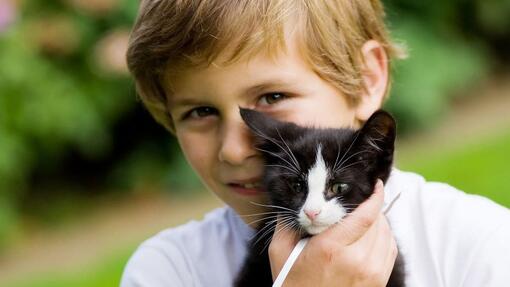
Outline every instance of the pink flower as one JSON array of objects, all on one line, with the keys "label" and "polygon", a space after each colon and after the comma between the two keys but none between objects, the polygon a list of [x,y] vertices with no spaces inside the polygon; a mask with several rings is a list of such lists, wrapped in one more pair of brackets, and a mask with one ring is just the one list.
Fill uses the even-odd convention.
[{"label": "pink flower", "polygon": [[17,14],[16,8],[13,2],[9,0],[0,0],[0,32],[7,30],[8,26],[14,22],[16,18]]}]

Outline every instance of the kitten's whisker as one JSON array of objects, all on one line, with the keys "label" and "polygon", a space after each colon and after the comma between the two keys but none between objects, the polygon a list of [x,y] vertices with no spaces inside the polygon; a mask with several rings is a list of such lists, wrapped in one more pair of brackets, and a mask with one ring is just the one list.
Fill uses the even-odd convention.
[{"label": "kitten's whisker", "polygon": [[299,174],[299,170],[294,167],[293,164],[288,161],[279,155],[275,153],[274,152],[259,148],[255,148],[255,149],[269,154],[273,156],[277,157],[289,165],[288,167],[294,171],[298,174]]},{"label": "kitten's whisker", "polygon": [[299,174],[294,173],[290,173],[280,172],[282,173],[278,173],[283,176],[285,175],[288,176],[294,176],[298,175],[299,177]]},{"label": "kitten's whisker", "polygon": [[286,166],[273,164],[271,165],[264,165],[267,167],[280,167],[286,169],[290,171],[292,171],[292,174],[290,175],[299,175],[299,172],[298,172],[293,169]]},{"label": "kitten's whisker", "polygon": [[275,233],[274,233],[275,235],[279,232],[283,231],[287,229],[294,224],[294,219],[289,219],[291,220],[282,221],[280,229],[275,229]]},{"label": "kitten's whisker", "polygon": [[275,219],[279,216],[277,215],[272,215],[274,216],[270,216],[262,218],[257,219],[252,221],[246,224],[251,225],[258,222],[263,221],[269,220],[271,219]]},{"label": "kitten's whisker", "polygon": [[343,167],[339,170],[336,172],[340,172],[346,169],[347,168],[352,166],[358,164],[368,161],[369,160],[360,160],[355,162],[354,162],[348,165]]},{"label": "kitten's whisker", "polygon": [[359,206],[359,204],[355,204],[343,203],[342,206],[346,207],[355,206],[355,207]]},{"label": "kitten's whisker", "polygon": [[[352,157],[364,152],[368,152],[371,150],[365,149],[354,153],[350,155],[344,160],[341,161],[339,165],[336,169],[337,170],[341,168],[343,164],[344,164],[349,161]],[[345,157],[345,154],[344,155]]]},{"label": "kitten's whisker", "polygon": [[[287,222],[283,227],[278,230],[275,230],[274,236],[279,232],[281,232],[288,229],[289,230],[296,227],[300,228],[299,227],[295,221],[295,220],[290,221],[292,222]],[[267,248],[267,243],[266,241],[266,246],[263,248]]]},{"label": "kitten's whisker", "polygon": [[280,211],[269,211],[271,212],[266,212],[250,214],[243,215],[239,215],[239,217],[248,217],[264,215],[269,214],[281,214],[290,213],[292,212]]},{"label": "kitten's whisker", "polygon": [[[260,239],[259,235],[264,234],[268,228],[269,230],[274,228],[274,226],[276,226],[277,219],[266,222],[264,226],[256,233],[252,236],[250,240],[252,240],[255,238],[259,237],[259,239]],[[260,240],[257,240],[257,241],[252,244],[254,245]]]},{"label": "kitten's whisker", "polygon": [[[364,152],[368,152],[371,150],[365,149],[354,153],[350,155],[349,156],[349,157],[344,160],[341,161],[337,169],[341,168],[343,164],[349,161],[352,157]],[[345,154],[344,155],[345,157]]]},{"label": "kitten's whisker", "polygon": [[340,146],[338,146],[338,149],[336,157],[332,170],[334,171],[336,168],[337,163],[340,153]]},{"label": "kitten's whisker", "polygon": [[[291,155],[287,153],[287,151],[274,139],[268,136],[259,130],[260,129],[254,128],[254,131],[260,136],[270,141],[276,145],[286,153],[290,157]],[[296,168],[299,169],[299,165],[297,165]],[[278,128],[277,131],[279,134]]]},{"label": "kitten's whisker", "polygon": [[[272,231],[274,232],[268,236],[267,237],[266,242],[265,240],[264,246],[261,250],[261,254],[260,252],[261,255],[263,251],[267,249],[273,238],[277,231],[276,230],[276,225],[274,225],[274,227]],[[263,235],[262,239],[264,237]]]},{"label": "kitten's whisker", "polygon": [[[376,144],[376,141],[381,141],[383,142],[384,137],[382,138],[376,138],[368,137],[367,140],[368,144],[372,146],[372,147],[378,151],[379,151],[383,150]],[[379,133],[380,133],[377,129],[375,130]]]},{"label": "kitten's whisker", "polygon": [[298,162],[296,158],[292,152],[292,151],[286,142],[281,135],[277,127],[276,130],[280,138],[287,148],[289,156],[290,156],[293,161],[295,165],[296,169],[300,170],[300,167]]},{"label": "kitten's whisker", "polygon": [[[257,240],[252,244],[254,245],[258,243],[258,242],[268,235],[273,231],[276,230],[276,224],[277,220],[275,218],[275,220],[268,222],[266,226],[261,229],[257,234],[258,235],[262,230],[266,229],[263,233],[263,234],[259,236]],[[282,220],[282,224],[286,224],[289,220],[290,221],[294,219],[289,217]]]},{"label": "kitten's whisker", "polygon": [[[355,143],[361,132],[359,131],[357,131],[355,137],[346,151],[343,155],[340,161],[340,166],[342,165],[344,157],[346,156],[352,147],[354,143]],[[336,160],[335,163],[333,170],[336,170]]]},{"label": "kitten's whisker", "polygon": [[267,238],[265,243],[264,247],[261,252],[262,252],[268,248],[272,240],[273,236],[271,236]]},{"label": "kitten's whisker", "polygon": [[262,204],[254,202],[249,202],[252,204],[259,206],[265,207],[276,208],[289,211],[295,214],[296,214],[296,211],[293,210],[288,208],[276,205],[270,205]]},{"label": "kitten's whisker", "polygon": [[[278,217],[279,216],[283,218],[287,216],[293,216],[296,214],[286,211],[277,211],[279,212],[274,212],[275,214],[268,216],[256,219],[246,224],[250,225],[261,221],[272,219],[277,219]],[[253,216],[255,216],[254,214]]]},{"label": "kitten's whisker", "polygon": [[343,166],[342,165],[347,162],[348,162],[348,160],[352,158],[352,157],[364,152],[369,152],[369,150],[361,150],[363,151],[359,151],[355,153],[354,153],[351,155],[346,159],[340,163],[338,168],[334,171],[337,172],[338,172],[343,169]]},{"label": "kitten's whisker", "polygon": [[[271,229],[274,225],[275,227],[278,220],[278,218],[270,220],[269,221],[265,223],[265,225],[251,238],[254,238],[261,233],[266,229],[272,230]],[[282,221],[285,220],[292,219],[292,217],[288,215],[285,216],[281,218],[283,218]],[[265,236],[266,232],[264,232],[264,233],[261,237]]]}]

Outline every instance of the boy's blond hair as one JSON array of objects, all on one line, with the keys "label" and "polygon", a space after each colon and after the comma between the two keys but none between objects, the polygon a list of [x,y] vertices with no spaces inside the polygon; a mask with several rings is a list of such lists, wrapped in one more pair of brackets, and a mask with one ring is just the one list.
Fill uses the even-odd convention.
[{"label": "boy's blond hair", "polygon": [[391,43],[383,21],[384,13],[380,0],[145,0],[141,4],[139,14],[132,32],[127,53],[128,66],[135,79],[137,90],[143,102],[158,122],[173,132],[173,122],[168,109],[167,102],[170,91],[165,91],[161,83],[164,75],[167,71],[178,72],[182,69],[201,66],[206,67],[214,62],[223,51],[230,50],[229,57],[222,64],[228,65],[244,57],[249,57],[263,51],[272,56],[286,48],[285,35],[289,27],[295,29],[302,56],[319,76],[327,80],[350,99],[351,103],[356,104],[360,93],[364,88],[362,80],[360,49],[367,40],[373,39],[378,41],[384,48],[389,59],[401,55],[400,48]]}]

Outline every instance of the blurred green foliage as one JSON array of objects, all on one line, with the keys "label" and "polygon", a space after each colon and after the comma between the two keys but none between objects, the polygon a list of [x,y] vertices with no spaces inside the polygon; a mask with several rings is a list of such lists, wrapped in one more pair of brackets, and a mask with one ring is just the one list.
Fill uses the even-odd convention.
[{"label": "blurred green foliage", "polygon": [[491,136],[480,138],[461,147],[453,149],[441,150],[428,150],[419,152],[415,151],[411,153],[403,154],[398,159],[398,167],[407,170],[411,170],[425,176],[427,180],[441,182],[446,182],[465,192],[482,195],[510,208],[510,193],[508,193],[510,180],[510,170],[507,165],[510,160],[510,131],[504,129],[501,134],[495,134]]},{"label": "blurred green foliage", "polygon": [[393,90],[386,107],[398,117],[400,131],[410,131],[434,125],[448,109],[452,97],[460,97],[486,77],[491,69],[502,67],[510,58],[508,47],[510,43],[510,1],[486,0],[453,0],[449,1],[433,0],[429,1],[411,0],[386,0],[388,18],[394,38],[402,41],[407,45],[409,52],[409,59],[395,63],[394,72]]},{"label": "blurred green foliage", "polygon": [[[130,109],[137,104],[134,91],[128,77],[101,73],[95,64],[93,51],[98,40],[111,29],[130,26],[136,12],[137,0],[127,1],[109,18],[92,18],[60,2],[47,3],[46,1],[24,1],[16,22],[0,34],[0,206],[7,206],[11,208],[0,208],[0,241],[5,238],[15,224],[17,204],[26,194],[30,178],[35,168],[48,169],[58,169],[64,156],[71,150],[76,150],[86,158],[93,160],[106,156],[112,149],[111,131],[115,123]],[[67,41],[65,37],[79,39],[79,44]]]},{"label": "blurred green foliage", "polygon": [[[197,180],[178,151],[177,145],[163,129],[155,129],[147,114],[137,101],[133,86],[128,76],[108,60],[112,57],[109,49],[117,47],[117,39],[123,40],[137,13],[139,0],[71,1],[17,1],[17,20],[6,28],[0,29],[0,247],[16,227],[20,212],[25,204],[37,198],[48,208],[52,208],[52,202],[38,194],[36,184],[42,181],[66,180],[78,185],[93,183],[90,189],[109,183],[116,189],[128,190],[134,186],[149,184],[186,189],[197,184]],[[447,108],[452,95],[458,95],[485,77],[489,71],[503,61],[509,60],[507,49],[510,32],[510,1],[482,0],[423,1],[415,0],[387,0],[389,20],[395,38],[408,44],[410,59],[396,63],[392,95],[387,105],[397,116],[400,127],[407,131],[434,123]]]},{"label": "blurred green foliage", "polygon": [[476,43],[469,44],[457,36],[446,37],[438,35],[416,20],[410,19],[399,19],[399,24],[394,30],[395,37],[399,39],[405,39],[408,47],[409,58],[395,63],[392,90],[390,97],[386,104],[387,108],[394,113],[398,120],[400,132],[406,132],[432,126],[440,120],[442,115],[449,109],[449,103],[454,96],[462,96],[462,92],[467,91],[486,77],[488,73],[488,61],[485,51],[482,46]]}]

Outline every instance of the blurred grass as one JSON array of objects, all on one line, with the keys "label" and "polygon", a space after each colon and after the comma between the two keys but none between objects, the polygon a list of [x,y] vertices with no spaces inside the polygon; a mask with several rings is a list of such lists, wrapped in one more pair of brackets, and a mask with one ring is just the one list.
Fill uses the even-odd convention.
[{"label": "blurred grass", "polygon": [[104,258],[99,257],[100,263],[92,266],[84,266],[83,270],[67,273],[61,273],[47,274],[35,276],[28,276],[24,279],[3,287],[67,287],[71,286],[76,287],[104,287],[119,286],[120,278],[126,262],[134,251],[136,247],[131,246],[131,247],[122,249],[104,257]]},{"label": "blurred grass", "polygon": [[[503,205],[510,207],[510,194],[509,190],[510,172],[508,165],[510,158],[510,131],[505,131],[500,134],[482,138],[478,141],[469,143],[459,148],[441,149],[433,149],[425,151],[408,151],[399,155],[397,165],[400,169],[417,172],[429,180],[445,182],[469,193],[481,194]],[[65,286],[88,287],[118,286],[122,271],[128,259],[136,247],[131,246],[104,257],[98,265],[86,266],[78,272],[63,274],[47,274],[43,276],[34,276],[6,287],[61,287]]]},{"label": "blurred grass", "polygon": [[411,153],[410,151],[401,155],[397,165],[400,169],[412,171],[421,174],[429,181],[434,181],[445,182],[455,187],[468,193],[483,195],[505,206],[510,207],[510,170],[509,166],[510,158],[510,130],[506,130],[501,133],[469,143],[456,149],[451,148],[446,150],[435,150]]}]

